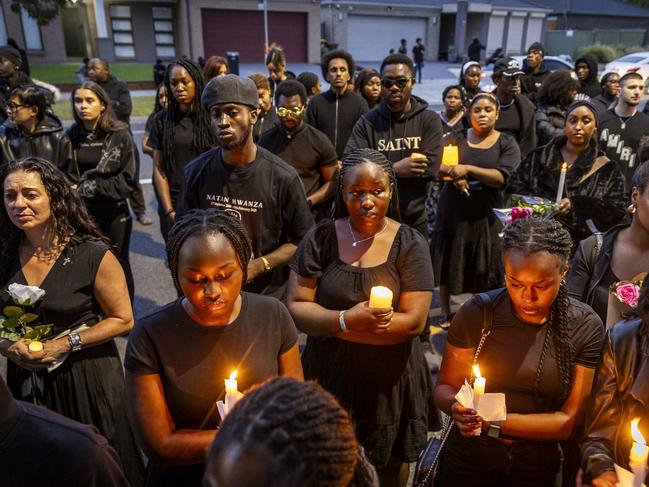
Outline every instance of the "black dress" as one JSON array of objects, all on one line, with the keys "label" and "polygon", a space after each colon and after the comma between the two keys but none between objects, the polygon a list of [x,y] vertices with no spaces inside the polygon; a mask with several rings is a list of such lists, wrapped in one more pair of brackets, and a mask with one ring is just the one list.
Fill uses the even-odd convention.
[{"label": "black dress", "polygon": [[[466,197],[450,182],[445,183],[440,196],[431,244],[431,251],[436,284],[447,286],[450,294],[477,293],[502,286],[503,274],[499,235],[500,225],[492,210],[502,205],[502,190],[470,180],[470,197]],[[455,136],[454,145],[458,146],[460,163],[464,162],[483,168],[497,169],[503,174],[505,182],[520,162],[520,152],[516,141],[511,136],[501,133],[499,138],[491,147],[484,149],[468,146],[465,133]]]},{"label": "black dress", "polygon": [[[29,402],[35,402],[72,419],[96,426],[115,449],[120,457],[125,474],[133,486],[142,485],[144,476],[143,462],[127,417],[123,370],[114,339],[102,344],[69,354],[63,363],[51,372],[38,371],[34,382],[38,387],[32,389],[31,373],[9,360],[7,366],[7,382],[15,398]],[[51,323],[55,326],[51,336],[55,336],[67,329],[76,328],[84,323],[92,325],[101,320],[101,309],[93,293],[94,282],[101,262],[108,249],[105,244],[95,241],[87,241],[70,248],[65,248],[39,287],[47,292],[34,309],[43,323]],[[3,274],[0,302],[4,306],[12,303],[7,288],[11,283],[27,284],[17,254]]]},{"label": "black dress", "polygon": [[[406,462],[414,462],[427,441],[429,401],[432,396],[432,381],[417,337],[396,345],[379,346],[348,342],[334,337],[317,338],[309,336],[302,360],[306,379],[316,380],[339,399],[342,405],[350,412],[359,441],[365,448],[371,462],[377,466],[384,466],[392,456]],[[408,291],[432,291],[434,286],[430,262],[424,237],[414,229],[402,224],[395,237],[386,262],[377,266],[366,268],[355,267],[342,261],[339,257],[334,221],[328,219],[322,221],[305,236],[289,267],[303,278],[318,278],[317,302],[326,309],[342,310],[351,308],[359,302],[368,300],[372,286],[383,285],[394,291],[393,306],[398,305],[400,293]]]}]

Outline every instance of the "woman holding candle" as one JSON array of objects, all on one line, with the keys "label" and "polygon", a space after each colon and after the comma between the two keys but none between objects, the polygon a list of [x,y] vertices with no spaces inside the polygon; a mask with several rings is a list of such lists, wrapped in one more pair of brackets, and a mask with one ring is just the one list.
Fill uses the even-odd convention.
[{"label": "woman holding candle", "polygon": [[[382,154],[370,149],[358,149],[345,156],[339,177],[335,202],[334,220],[323,220],[305,236],[291,264],[288,305],[300,329],[309,335],[303,358],[306,377],[317,381],[334,395],[350,411],[357,435],[385,486],[404,486],[408,477],[407,463],[415,461],[425,444],[428,427],[429,399],[432,392],[431,378],[417,338],[425,325],[434,285],[425,238],[415,230],[399,222],[396,181],[392,166]],[[378,290],[370,296],[372,287],[381,285],[392,291],[391,306],[386,302],[379,308],[372,307]]]},{"label": "woman holding candle", "polygon": [[[6,289],[13,283],[38,286],[46,292],[34,311],[42,323],[53,323],[53,331],[43,342],[43,351],[31,352],[28,347],[29,340],[10,341],[0,338],[0,353],[7,358],[7,383],[16,399],[41,405],[79,422],[94,425],[106,437],[117,452],[131,486],[143,485],[144,468],[126,412],[122,365],[114,338],[128,332],[133,326],[131,303],[123,270],[98,230],[78,194],[71,187],[66,176],[46,160],[28,158],[3,165],[1,177],[4,208],[0,215],[0,309],[13,304]],[[63,362],[51,371],[46,370],[56,360]],[[43,485],[47,485],[49,479],[43,479]]]},{"label": "woman holding candle", "polygon": [[576,101],[566,111],[566,122],[563,135],[553,139],[545,146],[530,153],[510,179],[506,192],[544,197],[554,201],[557,197],[563,162],[567,163],[567,171],[565,179],[565,188],[560,195],[557,218],[568,228],[575,244],[592,234],[585,223],[591,219],[599,231],[604,231],[621,222],[624,217],[628,200],[623,175],[614,162],[608,159],[598,147],[597,134],[597,111],[589,101]]},{"label": "woman holding candle", "polygon": [[[649,390],[647,386],[649,380],[649,277],[643,281],[640,300],[635,317],[619,323],[610,330],[603,351],[603,358],[593,388],[591,400],[586,412],[585,435],[581,445],[582,464],[585,476],[584,480],[594,487],[615,487],[618,479],[614,469],[614,463],[630,470],[630,451],[632,447],[630,424],[634,418],[640,418],[639,428],[645,439],[649,439]],[[644,480],[649,484],[649,475]],[[645,466],[647,461],[645,455],[644,460]]]},{"label": "woman holding candle", "polygon": [[[173,281],[181,297],[138,322],[129,339],[125,360],[127,390],[132,400],[128,404],[140,445],[149,459],[146,482],[150,486],[200,486],[207,451],[216,434],[216,428],[219,423],[216,402],[225,398],[225,387],[227,379],[229,392],[244,392],[253,385],[275,375],[289,375],[301,380],[303,376],[300,362],[295,325],[285,306],[273,298],[241,291],[251,256],[251,246],[240,220],[228,213],[211,209],[189,211],[177,220],[169,233],[167,255]],[[236,369],[236,379],[228,379]]]},{"label": "woman holding candle", "polygon": [[455,146],[459,156],[459,164],[449,165],[443,162],[439,174],[452,180],[445,183],[440,195],[434,229],[431,241],[431,251],[436,282],[440,287],[441,310],[444,317],[442,326],[447,328],[450,323],[450,295],[455,294],[480,292],[501,286],[503,274],[498,234],[500,226],[492,210],[502,204],[502,189],[520,162],[520,151],[516,142],[512,137],[494,129],[499,112],[498,100],[491,94],[484,93],[476,96],[470,102],[469,113],[471,128],[465,132],[447,135],[444,142],[445,154]]},{"label": "woman holding candle", "polygon": [[[480,370],[485,378],[487,393],[500,392],[506,396],[507,419],[499,424],[491,424],[477,415],[475,410],[462,407],[454,397],[471,372],[471,365],[484,328],[484,304],[479,297],[474,297],[460,308],[451,325],[435,394],[436,403],[453,418],[454,426],[443,450],[440,462],[439,478],[441,486],[552,486],[560,467],[559,442],[568,439],[581,418],[600,356],[604,332],[601,320],[589,307],[568,297],[563,280],[572,243],[567,231],[557,221],[531,217],[518,220],[505,229],[502,245],[506,287],[490,291],[491,327],[479,355]],[[474,436],[475,428],[481,428],[481,436]]]}]

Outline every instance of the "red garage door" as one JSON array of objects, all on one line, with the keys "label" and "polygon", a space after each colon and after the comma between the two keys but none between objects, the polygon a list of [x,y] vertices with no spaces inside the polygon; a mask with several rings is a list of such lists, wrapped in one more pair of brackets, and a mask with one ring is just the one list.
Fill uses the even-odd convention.
[{"label": "red garage door", "polygon": [[[256,11],[211,9],[202,9],[202,28],[205,57],[216,55],[225,56],[226,51],[239,51],[241,62],[260,62],[263,58],[264,29],[263,12]],[[279,43],[284,49],[288,63],[295,62],[306,62],[307,40],[307,13],[269,12],[268,16],[269,34],[269,42]]]}]

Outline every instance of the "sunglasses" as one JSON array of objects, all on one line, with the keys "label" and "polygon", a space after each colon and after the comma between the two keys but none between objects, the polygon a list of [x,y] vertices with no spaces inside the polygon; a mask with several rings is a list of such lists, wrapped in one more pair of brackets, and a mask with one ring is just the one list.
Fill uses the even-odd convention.
[{"label": "sunglasses", "polygon": [[397,85],[400,90],[406,87],[410,81],[410,78],[404,77],[400,77],[395,79],[383,78],[380,81],[382,87],[387,89],[391,89],[393,85]]},{"label": "sunglasses", "polygon": [[284,107],[280,107],[276,108],[276,112],[279,117],[286,117],[290,115],[297,116],[298,116],[303,112],[304,108],[304,106],[300,107],[295,107],[291,109],[288,109]]}]

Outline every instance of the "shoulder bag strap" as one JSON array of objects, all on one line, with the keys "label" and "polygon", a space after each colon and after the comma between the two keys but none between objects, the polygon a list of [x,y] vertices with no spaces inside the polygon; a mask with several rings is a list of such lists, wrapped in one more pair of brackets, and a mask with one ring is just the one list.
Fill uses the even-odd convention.
[{"label": "shoulder bag strap", "polygon": [[473,357],[473,365],[476,365],[478,357],[487,338],[491,331],[493,322],[493,306],[490,294],[486,293],[477,294],[483,305],[483,321],[481,338]]}]

